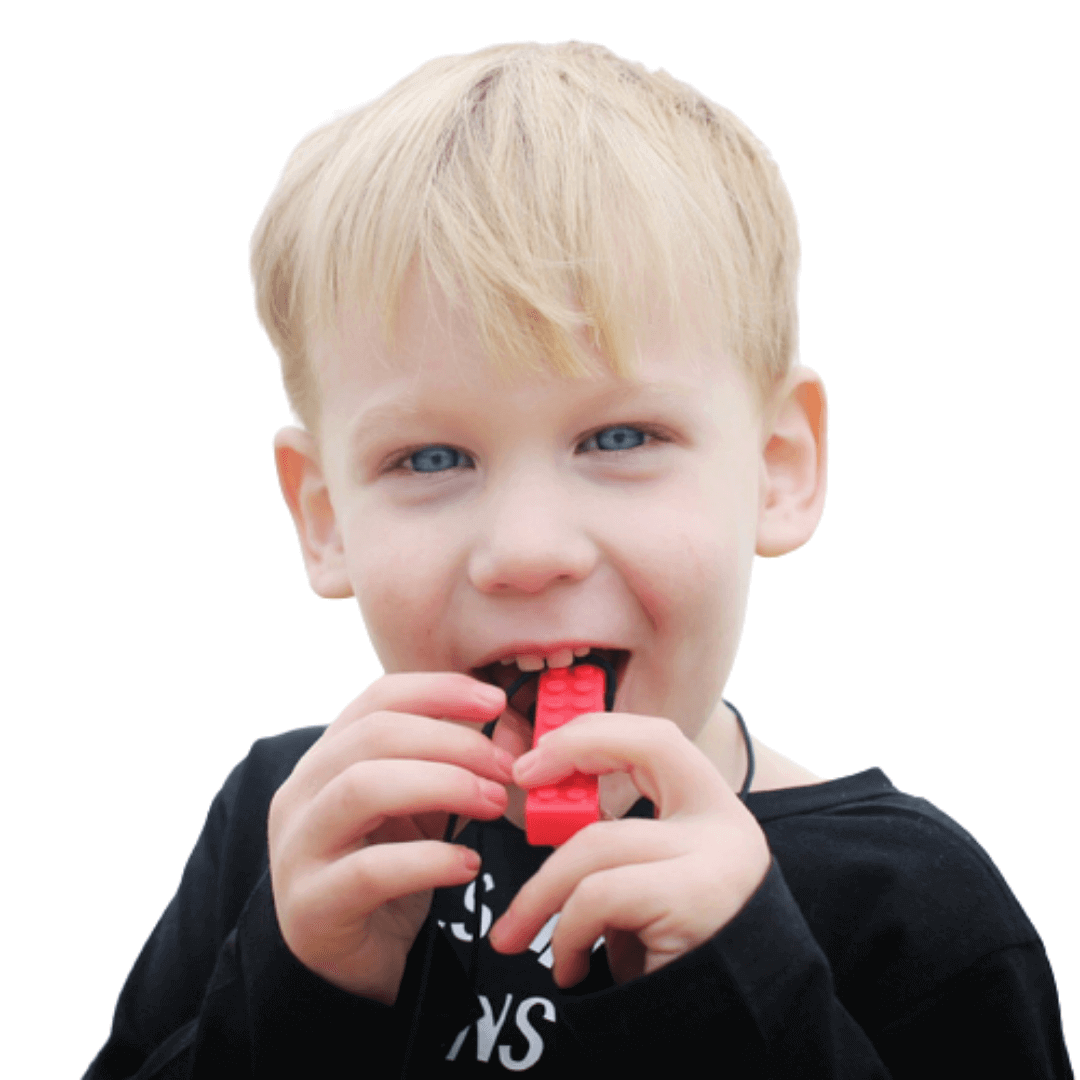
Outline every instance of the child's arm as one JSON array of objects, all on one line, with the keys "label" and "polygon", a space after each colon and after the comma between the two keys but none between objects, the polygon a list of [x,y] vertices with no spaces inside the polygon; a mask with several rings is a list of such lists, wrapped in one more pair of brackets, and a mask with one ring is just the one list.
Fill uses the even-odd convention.
[{"label": "child's arm", "polygon": [[609,962],[617,983],[654,971],[705,942],[734,917],[764,880],[772,858],[760,826],[705,756],[670,721],[626,714],[591,714],[546,735],[532,752],[519,758],[514,767],[514,781],[526,789],[553,782],[575,770],[598,774],[627,769],[638,790],[654,803],[662,823],[632,818],[592,825],[559,848],[519,893],[490,934],[491,945],[501,952],[516,952],[524,949],[552,914],[562,911],[551,944],[555,959],[553,975],[558,986],[570,987],[586,975],[593,943],[605,932]]},{"label": "child's arm", "polygon": [[[287,949],[277,925],[269,876],[266,842],[266,819],[271,797],[324,729],[308,728],[256,742],[247,757],[232,772],[212,804],[177,891],[142,950],[120,994],[109,1039],[86,1074],[86,1080],[243,1077],[265,1068],[267,1062],[291,1063],[298,1051],[320,1064],[324,1046],[327,1064],[342,1040],[334,1031],[369,1032],[387,1029],[392,1010],[342,992],[306,970]],[[369,1056],[378,1060],[383,1051],[377,1040],[367,1038]]]},{"label": "child's arm", "polygon": [[667,720],[594,713],[553,732],[515,766],[515,781],[530,789],[571,772],[627,771],[656,808],[657,820],[626,819],[592,824],[554,852],[490,931],[491,944],[504,953],[520,952],[554,912],[562,911],[551,941],[558,983],[570,986],[588,970],[588,952],[603,933],[617,988],[563,999],[563,1016],[577,1040],[576,1054],[595,1065],[640,1071],[707,1060],[721,1073],[777,1077],[950,1079],[958,1075],[1003,1075],[1064,1080],[1072,1076],[1062,1040],[1053,981],[1038,938],[984,856],[968,838],[963,844],[915,833],[921,817],[907,808],[890,818],[883,809],[863,806],[846,818],[820,817],[799,839],[810,852],[790,865],[800,875],[798,900],[776,861],[769,862],[764,835],[751,815],[691,743]]},{"label": "child's arm", "polygon": [[[257,742],[215,799],[177,893],[144,948],[121,993],[110,1038],[86,1075],[86,1080],[239,1077],[251,1075],[382,1075],[398,1061],[411,1018],[409,1006],[392,1008],[382,1002],[397,995],[397,984],[372,988],[377,996],[363,997],[341,988],[300,961],[286,944],[275,905],[283,895],[293,915],[315,921],[315,934],[301,932],[306,947],[328,955],[319,933],[333,935],[347,953],[354,930],[368,949],[380,947],[376,929],[358,920],[345,930],[325,906],[336,902],[340,919],[353,919],[357,905],[372,906],[364,880],[344,882],[345,896],[327,894],[319,877],[339,863],[364,866],[362,855],[381,840],[392,840],[393,822],[373,823],[365,838],[361,814],[346,849],[311,857],[298,832],[313,836],[317,851],[326,852],[318,810],[371,797],[356,787],[370,781],[356,765],[376,757],[391,768],[451,759],[463,772],[464,797],[449,795],[449,806],[424,817],[418,825],[400,824],[403,834],[441,835],[447,809],[459,808],[475,817],[496,817],[500,810],[476,797],[483,777],[509,774],[504,755],[476,730],[415,713],[480,720],[499,714],[502,694],[457,674],[391,676],[377,682],[325,732],[312,728]],[[430,895],[418,897],[420,912],[408,912],[384,952],[393,957],[426,916]],[[287,882],[272,889],[266,824],[272,800],[277,803],[278,868]],[[440,841],[415,841],[434,868],[426,872],[435,880],[445,876],[430,852],[449,848],[449,862],[460,849]]]},{"label": "child's arm", "polygon": [[512,757],[460,721],[479,724],[498,717],[506,701],[501,691],[466,676],[444,673],[385,675],[346,710],[305,757],[275,795],[269,813],[270,862],[276,908],[282,933],[293,954],[308,968],[343,990],[390,1005],[395,1002],[408,954],[430,907],[432,889],[468,883],[479,871],[480,857],[465,847],[441,842],[449,812],[484,820],[498,818],[506,809]]}]

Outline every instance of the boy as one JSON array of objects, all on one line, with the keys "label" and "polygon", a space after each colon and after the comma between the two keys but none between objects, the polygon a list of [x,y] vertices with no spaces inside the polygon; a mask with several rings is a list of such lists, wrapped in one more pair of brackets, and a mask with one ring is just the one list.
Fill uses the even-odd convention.
[{"label": "boy", "polygon": [[[662,73],[651,74],[590,45],[500,47],[430,62],[373,104],[316,132],[297,149],[255,235],[252,259],[261,318],[281,356],[290,399],[304,426],[278,433],[276,460],[313,589],[324,597],[355,596],[386,673],[328,726],[259,741],[219,793],[178,892],[123,988],[112,1035],[88,1076],[376,1075],[508,1072],[574,1076],[592,1066],[696,1068],[733,1076],[1069,1076],[1053,980],[1038,937],[988,858],[960,828],[928,804],[897,792],[879,770],[826,782],[753,740],[722,693],[738,644],[754,555],[779,556],[809,540],[823,511],[826,401],[819,377],[794,363],[797,239],[789,198],[767,153],[736,119]],[[614,709],[582,716],[530,750],[532,686],[507,695],[520,673],[592,659],[616,674]],[[602,817],[553,852],[528,847],[522,833],[524,793],[577,770],[601,775]]]}]

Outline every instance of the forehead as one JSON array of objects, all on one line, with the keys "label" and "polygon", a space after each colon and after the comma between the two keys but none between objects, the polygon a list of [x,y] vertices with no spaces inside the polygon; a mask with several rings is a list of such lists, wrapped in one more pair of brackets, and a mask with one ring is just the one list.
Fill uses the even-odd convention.
[{"label": "forehead", "polygon": [[745,389],[745,381],[722,349],[692,347],[681,339],[669,320],[652,316],[636,339],[637,361],[633,374],[618,376],[581,328],[577,335],[583,351],[594,362],[583,377],[573,377],[523,362],[500,365],[484,352],[473,315],[463,306],[453,305],[436,285],[425,290],[415,270],[407,277],[401,296],[392,349],[382,339],[378,320],[350,308],[343,311],[333,332],[314,341],[312,355],[319,386],[322,418],[329,425],[354,424],[363,416],[407,420],[426,410],[496,400],[507,407],[553,401],[639,400],[643,395],[675,404],[709,396],[708,391]]},{"label": "forehead", "polygon": [[441,290],[434,288],[429,292],[421,287],[416,273],[412,272],[406,279],[400,298],[392,346],[382,340],[380,321],[375,315],[362,314],[355,306],[343,310],[333,331],[317,341],[312,353],[320,378],[339,388],[349,385],[358,391],[373,391],[389,382],[424,381],[467,384],[475,380],[485,367],[495,368],[483,355],[473,319],[463,308],[452,306]]}]

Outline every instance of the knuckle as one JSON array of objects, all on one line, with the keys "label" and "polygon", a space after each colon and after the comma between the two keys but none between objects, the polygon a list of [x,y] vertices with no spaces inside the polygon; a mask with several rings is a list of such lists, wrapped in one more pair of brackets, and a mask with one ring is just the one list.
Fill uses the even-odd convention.
[{"label": "knuckle", "polygon": [[292,789],[286,782],[274,793],[269,806],[267,817],[267,833],[270,850],[274,851],[282,847],[302,812]]},{"label": "knuckle", "polygon": [[384,884],[376,866],[371,860],[363,858],[363,851],[353,856],[353,862],[350,875],[350,888],[353,893],[361,902],[361,906],[367,908],[366,899],[380,892]]},{"label": "knuckle", "polygon": [[632,831],[623,827],[630,823],[622,820],[594,822],[579,830],[566,844],[566,849],[574,852],[575,856],[587,863],[593,862],[596,858],[603,857],[624,839],[624,835]]},{"label": "knuckle", "polygon": [[401,728],[402,716],[385,709],[378,709],[360,718],[356,726],[353,745],[354,752],[365,758],[376,756],[386,748],[387,744]]},{"label": "knuckle", "polygon": [[330,728],[336,730],[353,723],[371,711],[370,703],[377,693],[381,680],[377,680],[345,706]]},{"label": "knuckle", "polygon": [[268,831],[273,837],[276,833],[287,813],[285,804],[288,796],[282,794],[285,785],[277,789],[271,799],[268,812]]},{"label": "knuckle", "polygon": [[674,721],[664,718],[649,718],[649,722],[642,729],[641,735],[644,751],[658,762],[670,762],[673,754],[682,749],[686,741],[685,735]]},{"label": "knuckle", "polygon": [[681,729],[673,720],[666,718],[650,718],[649,735],[659,743],[666,744],[677,741],[682,741],[685,737]]},{"label": "knuckle", "polygon": [[319,945],[327,929],[327,920],[321,907],[303,889],[297,889],[277,908],[283,936],[292,951],[300,958],[313,957],[318,953]]},{"label": "knuckle", "polygon": [[365,777],[365,761],[350,766],[327,784],[318,794],[313,802],[309,819],[312,828],[322,830],[332,823],[359,822],[367,819],[370,803],[371,784]]},{"label": "knuckle", "polygon": [[665,733],[669,737],[683,739],[685,736],[682,730],[675,721],[669,718],[662,718],[661,725]]},{"label": "knuckle", "polygon": [[571,899],[575,907],[581,907],[587,911],[596,911],[606,909],[611,899],[612,894],[611,885],[607,875],[599,874],[593,874],[581,881],[575,890]]},{"label": "knuckle", "polygon": [[350,815],[354,814],[363,807],[373,788],[372,763],[367,760],[360,760],[352,763],[323,790],[337,812]]},{"label": "knuckle", "polygon": [[418,743],[417,718],[387,709],[380,709],[370,713],[357,724],[350,749],[354,757],[363,760],[411,756],[415,753]]},{"label": "knuckle", "polygon": [[378,735],[396,730],[401,724],[403,716],[388,709],[377,709],[370,712],[361,718],[360,731],[369,736]]}]

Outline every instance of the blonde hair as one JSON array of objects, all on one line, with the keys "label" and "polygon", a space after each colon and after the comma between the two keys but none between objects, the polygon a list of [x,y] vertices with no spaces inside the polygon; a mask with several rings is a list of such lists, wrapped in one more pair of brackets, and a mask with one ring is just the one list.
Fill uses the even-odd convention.
[{"label": "blonde hair", "polygon": [[252,262],[259,317],[280,357],[290,405],[310,431],[318,430],[318,386],[310,355],[313,340],[334,329],[346,304],[364,316],[379,315],[383,345],[393,350],[401,286],[415,262],[428,285],[430,271],[452,304],[464,302],[473,315],[484,352],[504,371],[547,365],[570,377],[592,371],[591,344],[620,376],[635,370],[638,335],[663,301],[680,337],[693,329],[738,359],[763,395],[791,366],[797,339],[796,286],[799,253],[794,211],[778,170],[763,146],[737,118],[665,72],[625,61],[598,45],[570,43],[503,45],[428,62],[381,97],[308,135],[295,150],[252,238]]}]

